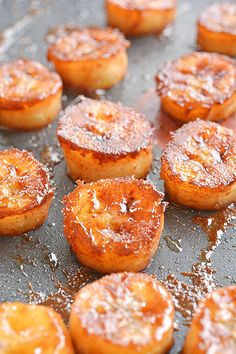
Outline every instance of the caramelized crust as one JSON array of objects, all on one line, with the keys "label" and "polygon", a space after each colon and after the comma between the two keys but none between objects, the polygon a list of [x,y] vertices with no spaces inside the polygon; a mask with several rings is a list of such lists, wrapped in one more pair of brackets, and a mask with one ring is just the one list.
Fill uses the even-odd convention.
[{"label": "caramelized crust", "polygon": [[[161,160],[162,165],[161,172],[161,176],[165,182],[165,186],[172,200],[184,205],[202,209],[217,209],[226,205],[235,200],[236,176],[236,139],[232,130],[223,127],[215,123],[198,120],[187,124],[180,128],[172,135],[172,139],[166,147],[162,155]],[[210,198],[211,194],[218,201],[208,206],[207,202],[211,203]],[[184,192],[190,196],[185,201],[183,193]]]},{"label": "caramelized crust", "polygon": [[20,303],[0,303],[0,348],[1,354],[15,354],[19,353],[30,354],[34,353],[61,354],[73,354],[74,352],[69,334],[60,316],[53,310],[47,307],[37,305],[31,305]]},{"label": "caramelized crust", "polygon": [[118,30],[109,28],[104,28],[106,29],[92,27],[88,28],[75,28],[64,27],[64,31],[60,31],[58,37],[55,42],[51,44],[48,50],[48,60],[53,61],[56,59],[64,62],[85,61],[89,60],[96,61],[102,58],[107,59],[111,58],[124,48],[128,48],[130,44]]},{"label": "caramelized crust", "polygon": [[49,96],[53,96],[62,91],[62,83],[58,74],[50,72],[46,67],[39,63],[26,60],[18,60],[16,61],[0,65],[0,123],[1,121],[1,109],[8,110],[20,110],[38,103],[48,98]]},{"label": "caramelized crust", "polygon": [[164,109],[177,120],[186,121],[193,120],[197,118],[202,118],[208,120],[216,120],[225,118],[236,111],[235,99],[236,97],[236,65],[234,60],[223,55],[199,52],[194,52],[173,61],[167,62],[159,72],[156,77],[157,87],[157,91],[161,98]]},{"label": "caramelized crust", "polygon": [[144,181],[126,177],[127,178],[119,178],[103,180],[85,185],[80,182],[77,188],[68,196],[64,198],[64,232],[66,237],[77,257],[82,263],[103,273],[117,272],[125,270],[138,271],[146,267],[150,261],[158,246],[160,235],[163,227],[164,217],[165,203],[162,204],[163,194],[154,189],[153,185]]},{"label": "caramelized crust", "polygon": [[136,153],[142,149],[148,148],[151,144],[152,130],[150,123],[141,114],[137,113],[131,108],[126,107],[119,103],[115,103],[107,101],[100,101],[87,98],[81,96],[80,101],[77,105],[74,105],[67,108],[64,115],[60,120],[57,132],[59,140],[69,145],[73,149],[80,149],[92,151],[95,157],[102,161],[108,158],[118,159],[127,154]]},{"label": "caramelized crust", "polygon": [[197,41],[198,44],[201,49],[212,52],[216,52],[233,56],[236,56],[236,4],[232,3],[217,3],[210,6],[204,10],[199,19],[197,24],[198,28]]},{"label": "caramelized crust", "polygon": [[221,32],[229,34],[236,36],[236,4],[232,2],[228,3],[216,3],[210,6],[203,11],[198,21],[198,23],[206,28],[211,31],[216,32]]},{"label": "caramelized crust", "polygon": [[195,122],[187,124],[172,134],[172,140],[167,146],[162,155],[162,163],[167,164],[173,175],[181,181],[188,181],[188,183],[201,187],[206,187],[213,188],[226,186],[234,182],[236,178],[236,139],[232,131],[217,124],[199,120]]},{"label": "caramelized crust", "polygon": [[154,33],[161,33],[165,27],[174,21],[176,14],[176,1],[174,0],[106,0],[107,19],[108,25],[118,28],[127,35],[142,35]]},{"label": "caramelized crust", "polygon": [[81,289],[75,299],[72,309],[70,319],[70,331],[75,344],[80,354],[86,354],[95,353],[98,347],[100,354],[115,354],[119,353],[128,354],[140,353],[145,354],[151,353],[156,354],[167,353],[173,342],[173,330],[174,308],[171,296],[161,284],[146,274],[120,273],[106,276],[88,285]]},{"label": "caramelized crust", "polygon": [[102,178],[114,177],[126,175],[134,175],[139,178],[145,176],[149,171],[152,161],[152,129],[151,124],[147,121],[143,115],[136,113],[133,109],[125,107],[118,103],[118,104],[107,101],[99,101],[81,97],[79,103],[67,108],[64,115],[61,119],[58,126],[57,135],[64,152],[69,168],[69,173],[74,180],[80,178],[86,181],[96,180]]},{"label": "caramelized crust", "polygon": [[187,354],[191,353],[198,354],[217,353],[231,354],[235,353],[236,343],[236,339],[235,335],[236,331],[236,286],[230,286],[232,287],[218,289],[209,294],[206,298],[201,301],[194,315],[192,323],[184,344],[183,354]]},{"label": "caramelized crust", "polygon": [[109,28],[104,29],[98,28],[87,28],[83,29],[77,28],[64,28],[64,30],[58,31],[59,35],[55,42],[51,44],[48,50],[48,60],[53,62],[57,71],[61,76],[66,86],[72,87],[73,89],[86,90],[107,89],[116,84],[123,79],[127,71],[128,63],[128,59],[126,50],[130,44],[118,30]]},{"label": "caramelized crust", "polygon": [[0,151],[0,218],[13,215],[24,213],[45,203],[47,200],[52,198],[53,192],[49,182],[49,174],[46,167],[34,158],[32,154],[26,151],[21,151],[17,149]]}]

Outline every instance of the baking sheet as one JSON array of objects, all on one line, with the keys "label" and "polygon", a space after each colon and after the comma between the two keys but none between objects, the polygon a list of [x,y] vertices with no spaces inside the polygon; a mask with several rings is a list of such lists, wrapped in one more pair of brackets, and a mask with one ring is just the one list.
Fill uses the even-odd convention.
[{"label": "baking sheet", "polygon": [[[37,132],[29,133],[10,132],[6,130],[0,130],[0,150],[13,146],[33,151],[36,157],[48,165],[56,191],[47,222],[37,230],[21,237],[0,239],[0,301],[18,301],[42,303],[55,307],[67,320],[70,304],[76,291],[83,285],[99,276],[78,264],[63,236],[61,208],[62,196],[73,190],[75,184],[67,177],[65,163],[55,135],[57,120],[52,125]],[[174,293],[177,310],[176,319],[175,344],[170,354],[179,353],[183,342],[191,312],[198,299],[214,287],[235,284],[236,229],[234,221],[236,215],[234,206],[222,212],[211,215],[190,210],[171,204],[166,211],[165,226],[158,251],[146,272],[164,281],[168,288]],[[129,56],[129,71],[124,81],[107,92],[98,91],[95,97],[102,97],[131,106],[146,114],[156,127],[155,140],[155,156],[152,170],[149,177],[159,189],[163,191],[163,185],[159,177],[159,158],[163,147],[169,138],[169,132],[177,128],[177,124],[160,111],[159,101],[155,93],[153,77],[164,62],[195,49],[195,23],[198,15],[204,7],[214,2],[209,0],[187,1],[178,1],[178,15],[174,28],[168,28],[161,37],[151,36],[132,39],[132,45],[128,52]],[[45,54],[48,45],[45,40],[49,28],[62,24],[73,24],[81,26],[92,25],[102,26],[106,23],[102,0],[21,0],[0,0],[0,58],[1,62],[22,57],[38,60],[49,66]],[[66,91],[63,96],[63,107],[67,106],[77,95]],[[224,122],[225,126],[235,127],[235,117]]]}]

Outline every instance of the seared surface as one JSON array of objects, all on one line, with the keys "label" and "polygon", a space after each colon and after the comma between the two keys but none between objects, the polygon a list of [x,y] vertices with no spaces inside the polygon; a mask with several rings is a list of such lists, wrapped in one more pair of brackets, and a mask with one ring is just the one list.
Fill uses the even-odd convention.
[{"label": "seared surface", "polygon": [[150,122],[147,121],[144,116],[136,112],[131,108],[126,107],[122,105],[106,101],[96,101],[82,96],[79,103],[67,108],[60,120],[57,132],[59,140],[66,143],[73,149],[82,149],[96,153],[96,157],[102,160],[109,156],[109,158],[123,156],[130,153],[138,153],[141,149],[150,148],[152,141],[152,135],[153,131]]},{"label": "seared surface", "polygon": [[34,158],[32,154],[25,151],[21,151],[17,149],[12,149],[10,150],[0,151],[0,218],[1,218],[11,215],[21,214],[45,203],[47,199],[52,197],[53,191],[50,185],[49,178],[48,168]]},{"label": "seared surface", "polygon": [[56,73],[51,72],[40,63],[27,60],[17,60],[15,61],[0,65],[0,109],[22,109],[26,106],[35,104],[43,100],[52,95],[55,95],[58,91],[62,89],[62,82],[60,76]]},{"label": "seared surface", "polygon": [[220,32],[230,34],[236,36],[236,4],[232,2],[217,3],[210,6],[203,11],[199,18],[198,23],[206,28],[211,31],[216,32]]},{"label": "seared surface", "polygon": [[176,132],[172,134],[172,139],[168,144],[163,153],[162,158],[162,169],[169,169],[169,174],[178,181],[186,181],[191,184],[201,187],[206,187],[210,188],[223,187],[235,182],[236,178],[236,138],[232,131],[215,123],[199,120],[185,125]]},{"label": "seared surface", "polygon": [[156,77],[157,87],[158,94],[162,97],[168,96],[169,98],[180,106],[188,106],[190,110],[201,105],[204,107],[211,107],[217,103],[221,104],[235,93],[236,89],[236,64],[234,60],[222,55],[202,52],[193,52],[175,60],[167,62],[159,72]]},{"label": "seared surface", "polygon": [[48,59],[52,61],[55,60],[70,62],[84,60],[89,60],[108,59],[117,54],[120,50],[129,47],[129,42],[125,38],[122,33],[116,29],[106,28],[108,29],[103,29],[92,27],[83,29],[73,27],[71,28],[64,29],[64,34],[59,35],[59,38],[56,39],[55,43],[51,44],[48,50]]}]

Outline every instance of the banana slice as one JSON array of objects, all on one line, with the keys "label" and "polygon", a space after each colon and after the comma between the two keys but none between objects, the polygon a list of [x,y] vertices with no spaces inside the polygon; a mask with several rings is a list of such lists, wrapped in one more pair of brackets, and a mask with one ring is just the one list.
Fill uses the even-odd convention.
[{"label": "banana slice", "polygon": [[236,56],[236,4],[231,2],[229,3],[217,3],[210,6],[206,8],[200,16],[197,26],[198,31],[197,38],[197,42],[200,48],[200,49],[211,52],[216,52],[232,56]]},{"label": "banana slice", "polygon": [[17,302],[13,303],[0,303],[0,354],[40,354],[74,354],[70,336],[66,328],[60,315],[48,307],[25,304]]},{"label": "banana slice", "polygon": [[19,60],[9,63],[0,65],[0,125],[13,129],[26,131],[38,129],[50,123],[55,119],[61,108],[62,84],[61,80],[58,74],[50,72],[48,69],[39,63],[26,60]]},{"label": "banana slice", "polygon": [[148,274],[120,273],[106,276],[92,283],[87,285],[80,290],[75,299],[70,316],[70,332],[75,345],[80,354],[92,354],[96,353],[103,354],[133,354],[137,353],[142,354],[163,354],[169,351],[173,343],[173,332],[174,308],[171,296],[163,286]]},{"label": "banana slice", "polygon": [[161,99],[162,106],[167,113],[175,119],[184,122],[192,121],[198,118],[214,121],[226,118],[236,112],[236,64],[234,60],[222,55],[218,54],[199,52],[194,52],[173,61],[167,62],[159,72],[156,77],[157,87],[157,91]]},{"label": "banana slice", "polygon": [[45,166],[35,159],[32,154],[26,151],[21,151],[17,149],[11,149],[9,150],[0,151],[0,236],[8,236],[21,234],[36,228],[43,224],[47,217],[49,208],[53,195],[53,191],[49,182],[49,173]]},{"label": "banana slice", "polygon": [[119,28],[121,31],[127,35],[142,35],[154,33],[161,33],[167,25],[175,21],[176,13],[176,0],[106,0],[107,21],[110,26]]},{"label": "banana slice", "polygon": [[150,123],[145,119],[143,115],[137,113],[132,109],[107,101],[101,101],[89,99],[81,96],[79,103],[67,108],[64,115],[60,120],[57,135],[65,156],[67,163],[69,175],[75,180],[81,179],[86,182],[95,181],[99,179],[133,175],[138,178],[145,177],[151,168],[152,160],[152,128]]},{"label": "banana slice", "polygon": [[107,273],[123,271],[138,271],[146,268],[157,249],[164,222],[164,212],[166,203],[162,203],[163,194],[157,191],[151,183],[141,180],[127,177],[102,180],[87,184],[78,181],[78,187],[70,194],[64,198],[64,234],[70,244],[78,259],[81,263],[102,273]]},{"label": "banana slice", "polygon": [[78,89],[78,88],[87,90],[106,89],[114,85],[123,79],[126,73],[128,64],[128,59],[126,51],[127,47],[129,47],[129,43],[119,31],[111,28],[102,29],[96,28],[87,28],[83,29],[77,28],[69,29],[68,27],[63,35],[58,38],[48,49],[48,60],[54,63],[56,70],[61,76],[66,85]]},{"label": "banana slice", "polygon": [[209,294],[206,298],[201,301],[194,315],[191,326],[186,338],[183,350],[183,354],[232,354],[236,353],[236,286],[230,286],[232,287],[218,289]]},{"label": "banana slice", "polygon": [[172,139],[165,148],[161,158],[161,177],[164,181],[165,185],[165,189],[171,200],[175,202],[191,208],[207,210],[216,210],[224,207],[236,200],[236,138],[231,130],[223,127],[216,123],[202,121],[198,120],[184,125],[172,135]]}]

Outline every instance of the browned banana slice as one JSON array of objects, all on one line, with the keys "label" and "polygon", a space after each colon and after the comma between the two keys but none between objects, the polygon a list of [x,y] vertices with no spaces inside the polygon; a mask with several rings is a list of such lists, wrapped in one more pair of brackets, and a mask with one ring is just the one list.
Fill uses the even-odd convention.
[{"label": "browned banana slice", "polygon": [[57,134],[67,162],[69,176],[70,175],[74,180],[81,179],[86,182],[95,181],[99,179],[123,176],[134,176],[138,178],[145,177],[151,168],[152,160],[152,131],[151,124],[145,119],[143,115],[136,113],[133,109],[125,107],[120,104],[113,103],[108,101],[99,101],[81,97],[79,103],[67,108],[64,115],[60,120]]},{"label": "browned banana slice", "polygon": [[74,352],[69,334],[60,315],[48,307],[36,305],[25,304],[17,302],[11,303],[0,303],[0,353],[3,354],[60,354],[73,354]]},{"label": "browned banana slice", "polygon": [[61,80],[58,74],[50,72],[46,67],[39,63],[26,60],[18,60],[16,61],[0,65],[0,125],[13,129],[20,130],[33,130],[38,129],[50,123],[55,119],[61,108],[62,84]]},{"label": "browned banana slice", "polygon": [[231,2],[229,3],[217,3],[210,6],[205,9],[199,18],[197,26],[198,28],[197,42],[200,48],[200,49],[211,52],[216,52],[232,56],[236,56],[236,3]]},{"label": "browned banana slice", "polygon": [[176,0],[106,0],[107,21],[110,26],[119,28],[121,31],[127,35],[142,35],[154,33],[158,33],[162,32],[164,28],[175,20],[176,12]]},{"label": "browned banana slice", "polygon": [[201,301],[194,315],[191,326],[185,341],[183,352],[183,354],[232,354],[236,353],[236,286],[230,286],[232,287],[218,289],[209,294],[206,298]]},{"label": "browned banana slice", "polygon": [[53,191],[49,182],[49,173],[45,166],[35,159],[32,154],[26,151],[21,151],[17,149],[11,149],[9,150],[0,151],[0,236],[15,235],[21,234],[36,228],[43,224],[47,217],[49,208],[53,195]]},{"label": "browned banana slice", "polygon": [[165,185],[165,189],[171,200],[182,205],[193,208],[207,210],[216,210],[224,207],[236,200],[236,138],[231,130],[223,127],[216,123],[208,122],[197,120],[197,121],[186,124],[175,132],[172,136],[172,140],[167,145],[162,155],[161,160],[162,165],[161,170],[161,177],[164,181]]},{"label": "browned banana slice", "polygon": [[124,273],[119,273],[106,276],[82,288],[77,295],[73,304],[70,319],[70,333],[77,349],[80,354],[92,354],[96,353],[103,354],[133,354],[137,353],[142,354],[163,354],[169,351],[173,343],[173,332],[174,308],[171,296],[163,286],[153,278],[146,274]]},{"label": "browned banana slice", "polygon": [[173,61],[167,62],[159,72],[156,77],[157,87],[157,91],[161,98],[162,105],[165,111],[175,119],[184,122],[191,121],[200,118],[207,120],[215,121],[226,118],[236,112],[236,65],[234,60],[222,55],[218,54],[199,52],[194,52]]},{"label": "browned banana slice", "polygon": [[59,37],[48,49],[48,59],[54,63],[56,70],[61,76],[66,85],[75,88],[79,88],[87,90],[101,89],[105,89],[109,88],[123,79],[127,71],[128,59],[126,51],[127,47],[129,47],[129,43],[119,31],[114,29],[108,28],[104,29],[98,28],[86,28],[84,29],[76,28],[65,30],[65,34]]},{"label": "browned banana slice", "polygon": [[102,273],[107,273],[123,271],[136,271],[146,268],[157,249],[164,222],[164,212],[166,203],[162,203],[163,194],[157,191],[151,183],[141,180],[127,177],[102,180],[93,183],[83,184],[78,181],[78,187],[70,194],[64,198],[64,233],[67,239],[80,262]]}]

